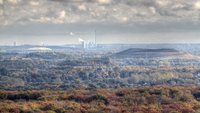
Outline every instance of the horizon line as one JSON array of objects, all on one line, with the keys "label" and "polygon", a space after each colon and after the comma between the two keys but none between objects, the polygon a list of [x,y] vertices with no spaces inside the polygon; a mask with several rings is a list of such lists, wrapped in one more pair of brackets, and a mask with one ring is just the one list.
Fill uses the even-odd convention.
[{"label": "horizon line", "polygon": [[[96,45],[141,45],[145,44],[146,45],[158,45],[163,44],[167,45],[168,44],[168,45],[175,44],[185,44],[183,45],[187,44],[185,45],[196,44],[200,44],[200,42],[191,42],[189,43],[100,43]],[[0,46],[62,46],[77,45],[82,45],[77,43],[72,44],[74,43],[70,44],[47,44],[43,45],[37,44],[20,44],[16,45],[10,44],[0,44]]]}]

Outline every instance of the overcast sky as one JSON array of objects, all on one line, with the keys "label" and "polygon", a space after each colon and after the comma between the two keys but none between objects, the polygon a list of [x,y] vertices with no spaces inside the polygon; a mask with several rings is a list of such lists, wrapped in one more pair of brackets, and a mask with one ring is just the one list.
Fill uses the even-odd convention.
[{"label": "overcast sky", "polygon": [[98,43],[200,43],[200,0],[0,0],[0,44],[11,44],[15,41],[19,44],[39,44],[42,42],[46,44],[62,44],[79,43],[77,38],[82,38],[85,40],[94,40],[94,32],[96,29],[97,39]]}]

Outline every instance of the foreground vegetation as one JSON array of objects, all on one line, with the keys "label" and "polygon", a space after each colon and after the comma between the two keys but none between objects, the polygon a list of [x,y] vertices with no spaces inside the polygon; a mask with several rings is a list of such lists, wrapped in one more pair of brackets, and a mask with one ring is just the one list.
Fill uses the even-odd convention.
[{"label": "foreground vegetation", "polygon": [[156,87],[139,88],[117,89],[99,89],[89,90],[81,89],[83,90],[60,91],[34,90],[30,91],[0,91],[0,112],[3,113],[10,113],[8,112],[15,113],[123,113],[168,113],[200,113],[200,87],[185,87],[175,86],[171,87],[167,86],[158,86]]}]

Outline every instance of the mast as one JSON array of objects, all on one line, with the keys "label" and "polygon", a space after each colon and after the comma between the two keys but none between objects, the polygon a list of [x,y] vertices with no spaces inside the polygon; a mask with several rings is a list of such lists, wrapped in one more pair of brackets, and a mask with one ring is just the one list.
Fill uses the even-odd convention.
[{"label": "mast", "polygon": [[95,47],[97,45],[96,32],[96,30],[94,30],[94,34],[95,42]]}]

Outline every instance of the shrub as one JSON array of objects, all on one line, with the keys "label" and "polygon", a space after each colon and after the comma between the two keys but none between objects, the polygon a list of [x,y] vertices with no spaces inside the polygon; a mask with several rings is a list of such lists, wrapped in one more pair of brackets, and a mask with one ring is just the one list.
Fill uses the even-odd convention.
[{"label": "shrub", "polygon": [[77,102],[82,103],[80,102],[85,102],[87,100],[82,96],[78,96],[72,95],[68,97],[68,100]]},{"label": "shrub", "polygon": [[106,106],[107,104],[108,106],[109,102],[106,97],[102,96],[104,95],[97,94],[95,95],[94,95],[88,98],[87,101],[90,102],[99,100],[103,101]]},{"label": "shrub", "polygon": [[117,91],[116,96],[123,97],[125,94],[121,91],[119,92],[118,93]]},{"label": "shrub", "polygon": [[19,99],[28,100],[37,100],[41,97],[43,96],[39,93],[26,93],[14,94],[10,93],[12,94],[7,94],[7,98],[5,99],[12,100],[21,100]]},{"label": "shrub", "polygon": [[46,111],[54,111],[60,108],[55,104],[48,104],[46,105],[45,106],[41,108],[41,110]]},{"label": "shrub", "polygon": [[0,93],[0,99],[7,99],[7,94],[3,93]]},{"label": "shrub", "polygon": [[198,101],[200,101],[200,92],[197,92],[193,93],[194,98]]}]

